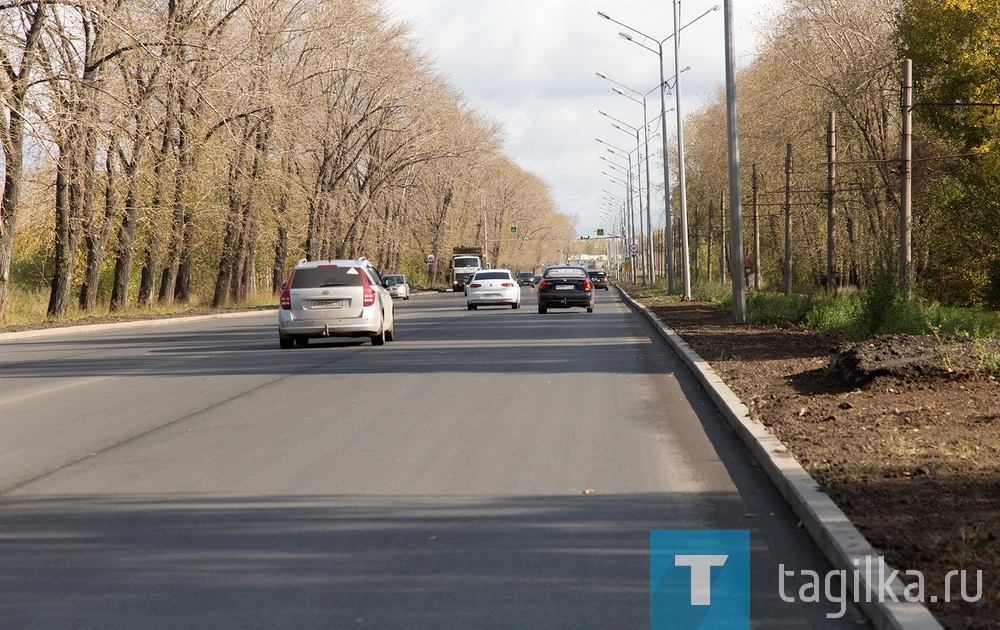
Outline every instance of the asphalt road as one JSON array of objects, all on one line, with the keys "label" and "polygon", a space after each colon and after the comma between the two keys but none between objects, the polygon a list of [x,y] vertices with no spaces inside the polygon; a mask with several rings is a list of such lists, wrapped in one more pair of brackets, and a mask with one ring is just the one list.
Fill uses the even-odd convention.
[{"label": "asphalt road", "polygon": [[778,568],[824,572],[830,568],[675,355],[612,292],[600,292],[595,314],[576,309],[538,315],[531,289],[525,289],[524,309],[484,308],[469,313],[460,294],[421,295],[397,304],[397,340],[379,348],[352,339],[312,343],[305,349],[279,350],[274,312],[235,318],[0,342],[0,628],[643,628],[649,625],[649,531],[655,529],[749,529],[752,533],[752,614],[754,628],[856,628],[864,623],[852,608],[842,619],[825,618],[837,605],[785,603],[778,594]]}]

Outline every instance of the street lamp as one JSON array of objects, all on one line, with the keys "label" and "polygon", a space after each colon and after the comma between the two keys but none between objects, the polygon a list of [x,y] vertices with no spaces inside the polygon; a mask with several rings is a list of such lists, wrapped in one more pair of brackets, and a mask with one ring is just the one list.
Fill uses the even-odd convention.
[{"label": "street lamp", "polygon": [[[630,176],[627,182],[606,171],[601,171],[602,174],[608,177],[611,182],[623,185],[626,191],[626,206],[627,210],[626,215],[631,223],[630,227],[627,220],[625,227],[626,237],[631,226],[632,233],[629,241],[634,241],[634,222],[632,205],[631,178]],[[636,283],[635,268],[633,264],[632,271],[632,282]],[[605,193],[612,194],[608,191],[604,190]]]},{"label": "street lamp", "polygon": [[[629,178],[629,184],[627,188],[628,200],[628,219],[625,232],[630,244],[636,242],[634,208],[632,204],[633,197],[631,184],[632,152],[636,152],[636,163],[638,190],[637,197],[639,201],[639,236],[642,236],[641,222],[642,210],[641,179],[639,161],[639,142],[638,129],[622,121],[622,124],[634,131],[636,139],[636,148],[632,151],[628,151],[605,141],[600,138],[595,139],[606,146],[609,152],[624,157],[628,160]],[[635,265],[632,265],[633,273],[633,282],[637,281]],[[602,111],[598,112],[613,120],[619,120]],[[630,133],[621,126],[613,125],[619,130]]]},{"label": "street lamp", "polygon": [[[631,156],[626,156],[629,161],[628,171],[625,167],[614,162],[603,156],[598,157],[608,163],[611,168],[618,172],[622,173],[626,173],[629,181],[631,181]],[[608,149],[609,152],[615,153]]]},{"label": "street lamp", "polygon": [[[652,240],[652,229],[649,164],[649,154],[648,150],[649,134],[647,119],[647,103],[645,94],[626,85],[612,79],[603,73],[597,72],[596,75],[620,87],[611,90],[641,105],[643,109],[642,118],[643,122],[645,163],[647,185],[646,194],[646,209],[647,237],[644,250],[645,270],[644,284],[655,282]],[[622,88],[638,96],[638,98],[626,93]],[[638,145],[638,128],[636,134]]]},{"label": "street lamp", "polygon": [[674,87],[676,117],[677,121],[679,206],[681,223],[682,265],[682,277],[685,300],[691,300],[690,271],[688,245],[688,234],[684,151],[680,81],[679,56],[680,49],[679,32],[710,13],[721,9],[717,4],[680,28],[680,7],[679,0],[673,0],[673,33],[661,39],[655,38],[626,24],[613,19],[605,13],[598,12],[599,16],[609,20],[645,38],[657,42],[657,49],[654,50],[635,40],[626,33],[620,33],[620,36],[658,55],[661,81],[661,123],[663,131],[664,174],[666,217],[666,231],[668,267],[668,291],[674,293],[672,242],[672,227],[670,201],[669,174],[667,156],[667,141],[665,127],[665,93],[663,44],[673,36],[674,42],[675,82]]},{"label": "street lamp", "polygon": [[[642,170],[642,155],[639,134],[639,129],[623,122],[620,124],[612,123],[613,128],[635,137],[636,141],[636,148],[629,152],[616,148],[607,150],[616,155],[625,155],[629,162],[629,170],[631,174],[631,153],[636,153],[636,192],[635,197],[638,201],[638,224],[633,211],[634,207],[629,209],[629,218],[631,229],[629,235],[629,242],[634,244],[640,241],[645,242],[643,232],[643,212],[641,176]],[[638,282],[637,267],[633,262],[632,268],[633,272],[633,282]],[[644,283],[647,271],[645,251],[642,256],[644,275]],[[614,120],[619,120],[601,111],[600,113]],[[636,225],[638,225],[638,240],[636,236]],[[647,189],[647,209],[648,205],[648,187]],[[649,180],[647,167],[647,185]],[[630,251],[630,256],[634,256]]]}]

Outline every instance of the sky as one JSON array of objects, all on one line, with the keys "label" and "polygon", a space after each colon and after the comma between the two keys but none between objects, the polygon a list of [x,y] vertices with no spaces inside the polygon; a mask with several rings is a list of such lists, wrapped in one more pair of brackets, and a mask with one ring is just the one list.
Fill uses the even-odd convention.
[{"label": "sky", "polygon": [[[475,108],[502,124],[506,137],[505,153],[511,160],[548,183],[558,212],[579,217],[578,236],[593,235],[597,227],[607,227],[602,205],[609,194],[624,198],[624,187],[601,172],[619,173],[601,157],[617,160],[597,138],[628,151],[635,148],[635,135],[612,127],[615,119],[637,129],[642,123],[642,105],[613,91],[617,84],[598,77],[597,72],[646,96],[647,121],[659,117],[659,55],[619,36],[626,28],[599,16],[598,11],[659,41],[673,33],[672,8],[670,0],[387,0],[387,7],[396,18],[409,24],[419,47],[435,61],[437,71]],[[691,67],[681,74],[681,110],[685,115],[703,106],[725,83],[725,65],[723,9],[707,12],[723,0],[681,0],[681,33],[680,68]],[[758,30],[778,9],[780,0],[733,0],[735,52],[738,66],[751,60],[758,44]],[[662,163],[656,157],[650,161],[650,176],[653,186],[654,223],[663,224]],[[673,39],[664,44],[665,78],[674,77]],[[675,140],[676,112],[667,113],[668,137]],[[657,136],[650,144],[650,154],[656,156],[660,140]],[[656,50],[656,41],[634,37]],[[676,159],[676,143],[671,142],[671,162]],[[674,107],[672,95],[667,97],[667,109]]]}]

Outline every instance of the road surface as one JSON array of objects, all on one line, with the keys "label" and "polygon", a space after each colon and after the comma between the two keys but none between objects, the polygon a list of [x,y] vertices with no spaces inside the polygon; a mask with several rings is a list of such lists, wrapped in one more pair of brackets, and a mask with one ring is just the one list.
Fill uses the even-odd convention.
[{"label": "road surface", "polygon": [[397,340],[379,348],[350,339],[314,342],[304,349],[278,349],[275,313],[0,342],[0,628],[643,628],[649,625],[649,530],[748,529],[752,532],[752,614],[754,628],[855,628],[864,623],[853,608],[841,619],[826,618],[837,606],[783,602],[778,591],[778,566],[822,573],[830,568],[679,360],[612,292],[599,292],[595,314],[576,309],[537,315],[532,289],[524,288],[524,309],[487,308],[467,312],[461,294],[419,295],[397,305]]}]

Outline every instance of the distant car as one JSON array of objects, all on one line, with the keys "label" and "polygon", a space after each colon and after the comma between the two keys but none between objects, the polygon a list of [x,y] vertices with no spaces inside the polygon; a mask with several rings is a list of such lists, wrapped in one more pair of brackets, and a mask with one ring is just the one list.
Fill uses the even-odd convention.
[{"label": "distant car", "polygon": [[534,274],[530,272],[521,272],[518,276],[518,284],[522,286],[527,286],[534,287],[536,283]]},{"label": "distant car", "polygon": [[595,289],[602,289],[609,290],[609,280],[606,272],[602,270],[592,270],[588,271],[588,275]]},{"label": "distant car", "polygon": [[585,308],[589,314],[593,312],[595,300],[594,287],[584,267],[573,265],[558,265],[548,267],[542,275],[542,279],[537,288],[538,310],[539,314],[545,314],[549,308],[561,308],[580,307]]},{"label": "distant car", "polygon": [[393,341],[395,336],[393,302],[385,282],[374,266],[364,258],[353,260],[300,261],[292,271],[280,294],[278,325],[279,346],[287,350],[295,345],[306,346],[311,338],[335,337],[369,337],[373,345],[382,345],[387,341]]},{"label": "distant car", "polygon": [[391,297],[406,300],[410,300],[410,288],[406,280],[405,274],[390,274],[384,276],[387,286],[389,292]]},{"label": "distant car", "polygon": [[508,269],[478,271],[471,277],[467,286],[467,310],[476,310],[478,306],[491,305],[509,305],[514,309],[520,308],[521,294],[520,287]]}]

